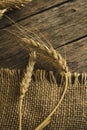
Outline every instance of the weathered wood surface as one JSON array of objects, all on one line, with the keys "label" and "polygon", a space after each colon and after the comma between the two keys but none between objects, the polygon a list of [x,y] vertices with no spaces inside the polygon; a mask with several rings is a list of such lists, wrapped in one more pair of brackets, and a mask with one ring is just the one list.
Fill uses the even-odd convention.
[{"label": "weathered wood surface", "polygon": [[[58,50],[63,56],[66,55],[68,64],[70,68],[71,71],[86,72],[87,72],[87,1],[85,0],[59,0],[61,1],[56,0],[52,1],[53,0],[44,0],[38,1],[40,0],[36,0],[27,6],[27,7],[7,13],[7,15],[11,17],[14,21],[17,21],[17,23],[22,25],[28,29],[31,30],[41,37],[41,38],[45,43],[48,41],[52,44],[54,48]],[[14,25],[11,25],[11,20],[10,22],[7,18],[3,18],[0,22],[0,67],[19,68],[24,68],[27,63],[28,58],[28,54],[24,48],[20,46],[20,40],[11,34],[9,34],[5,29],[9,30],[8,29],[12,30],[16,28]],[[43,35],[44,37],[41,36]]]},{"label": "weathered wood surface", "polygon": [[[58,6],[62,5],[63,4],[68,2],[70,0],[61,0],[57,1],[59,0],[53,0],[55,1],[51,0],[50,1],[48,0],[33,0],[33,1],[29,3],[30,4],[25,7],[27,8],[22,8],[19,10],[20,9],[15,9],[15,10],[8,13],[9,18],[10,17],[15,21],[20,21],[36,15],[40,13],[45,12],[45,11],[55,7]],[[1,20],[0,24],[0,28],[2,28],[6,26],[9,26],[10,24],[9,20],[8,22],[5,18]],[[4,21],[4,25],[3,23]]]}]

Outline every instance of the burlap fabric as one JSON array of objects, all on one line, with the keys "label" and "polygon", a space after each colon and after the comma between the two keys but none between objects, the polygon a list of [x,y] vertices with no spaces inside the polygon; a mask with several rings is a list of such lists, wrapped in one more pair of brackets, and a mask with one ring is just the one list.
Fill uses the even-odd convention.
[{"label": "burlap fabric", "polygon": [[[37,70],[37,72],[33,75],[31,83],[27,93],[26,94],[23,101],[22,114],[23,112],[22,125],[22,129],[25,130],[34,130],[49,114],[54,108],[57,104],[60,99],[61,96],[64,89],[64,86],[58,84],[61,84],[58,82],[54,82],[53,77],[49,76],[49,72],[46,73],[45,71]],[[81,80],[82,75],[79,79],[81,82],[77,83],[78,84],[74,83],[75,78],[74,80],[73,80],[71,85],[68,86],[67,91],[63,100],[59,108],[54,114],[52,118],[51,122],[48,126],[43,129],[46,130],[87,130],[87,82],[84,83],[84,79],[81,81]],[[19,70],[0,69],[0,130],[18,130],[19,120],[19,93],[20,83],[22,78],[22,74],[20,70]]]}]

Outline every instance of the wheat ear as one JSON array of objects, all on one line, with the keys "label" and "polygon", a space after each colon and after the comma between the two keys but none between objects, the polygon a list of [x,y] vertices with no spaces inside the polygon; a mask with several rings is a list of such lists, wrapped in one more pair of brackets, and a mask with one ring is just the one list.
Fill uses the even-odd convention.
[{"label": "wheat ear", "polygon": [[29,38],[24,37],[26,38],[21,38],[21,39],[25,44],[26,42],[27,47],[31,48],[37,52],[42,58],[43,56],[43,61],[45,62],[46,61],[45,65],[48,63],[52,63],[50,64],[54,66],[54,68],[56,68],[60,73],[63,72],[65,73],[68,72],[68,66],[66,65],[66,61],[61,55],[61,54],[56,51],[52,46],[48,47],[44,44],[40,44],[39,42],[34,40],[34,39],[27,37]]},{"label": "wheat ear", "polygon": [[3,15],[7,10],[8,9],[3,9],[1,10],[0,11],[0,19]]},{"label": "wheat ear", "polygon": [[64,97],[67,90],[68,84],[68,80],[69,78],[68,77],[70,76],[70,72],[69,72],[64,75],[65,79],[65,88],[61,97],[58,103],[54,109],[53,110],[43,122],[34,130],[43,130],[51,121],[51,119],[53,115],[59,107],[61,105],[61,101],[62,102]]},{"label": "wheat ear", "polygon": [[30,81],[31,83],[31,78],[34,67],[36,60],[36,53],[34,52],[33,51],[30,55],[29,61],[27,66],[26,71],[23,78],[21,83],[20,86],[20,94],[19,107],[20,108],[19,111],[19,130],[22,130],[22,105],[23,99],[25,95],[25,94],[28,90],[29,86]]}]

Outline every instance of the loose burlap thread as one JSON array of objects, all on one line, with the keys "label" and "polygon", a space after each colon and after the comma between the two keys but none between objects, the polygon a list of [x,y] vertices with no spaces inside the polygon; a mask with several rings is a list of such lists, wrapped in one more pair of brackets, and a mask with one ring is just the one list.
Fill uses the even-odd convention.
[{"label": "loose burlap thread", "polygon": [[[64,89],[64,84],[59,82],[61,81],[59,80],[57,75],[56,80],[54,80],[55,75],[51,72],[46,72],[46,70],[36,70],[33,74],[31,82],[23,101],[22,112],[22,129],[25,130],[34,130],[49,114],[52,111],[59,101]],[[72,80],[68,85],[67,91],[61,104],[58,109],[54,114],[50,123],[47,127],[43,128],[46,130],[86,130],[87,128],[87,78],[85,73],[77,77],[76,78],[76,74],[72,74],[73,79],[71,78]],[[19,124],[19,105],[20,87],[20,83],[23,75],[22,74],[20,70],[0,69],[0,130],[18,130]]]}]

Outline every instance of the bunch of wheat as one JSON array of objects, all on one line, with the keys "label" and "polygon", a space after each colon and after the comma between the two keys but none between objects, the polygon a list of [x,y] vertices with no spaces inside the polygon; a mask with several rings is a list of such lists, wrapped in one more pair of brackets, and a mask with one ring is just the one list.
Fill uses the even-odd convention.
[{"label": "bunch of wheat", "polygon": [[[9,32],[19,38],[20,38],[20,40],[25,44],[20,44],[24,47],[25,45],[25,48],[32,51],[36,52],[37,57],[36,61],[37,63],[37,59],[39,59],[39,63],[43,62],[41,63],[44,64],[40,66],[42,66],[42,68],[46,67],[45,69],[49,68],[47,69],[54,71],[56,70],[60,75],[64,76],[65,80],[65,88],[60,100],[57,105],[54,109],[48,116],[36,129],[37,130],[41,130],[50,123],[51,118],[52,116],[58,108],[61,103],[63,99],[67,89],[68,79],[69,78],[71,73],[68,71],[68,67],[66,61],[61,55],[61,54],[52,47],[52,45],[49,46],[49,47],[45,44],[44,43],[40,43],[38,39],[34,39],[32,36],[28,35],[28,30],[25,28],[15,23],[11,19],[7,17],[10,20],[14,23],[16,28],[17,28],[17,32],[13,30],[14,31],[6,30]],[[20,90],[27,90],[25,91],[21,91],[20,100],[20,130],[21,130],[21,122],[22,124],[21,119],[22,121],[21,116],[21,111],[23,98],[25,95],[25,93],[28,89],[26,88],[28,88],[26,84],[30,82],[30,79],[32,75],[32,71],[29,70],[31,69],[25,69],[27,70],[22,81],[21,85],[20,85],[22,89]],[[30,58],[29,63],[27,67],[27,68],[33,68],[34,66],[35,61],[34,61],[32,66],[30,67],[31,63],[31,59],[32,59],[34,58]],[[27,75],[31,75],[30,77]],[[21,37],[20,35],[21,33]],[[27,78],[28,77],[30,78]]]},{"label": "bunch of wheat", "polygon": [[[50,123],[51,119],[51,118],[55,112],[58,108],[62,101],[66,92],[67,88],[68,84],[67,86],[69,73],[68,70],[65,68],[67,68],[66,63],[60,54],[55,51],[52,47],[50,48],[48,48],[44,43],[43,45],[38,42],[37,42],[32,39],[25,39],[27,38],[23,39],[22,37],[23,42],[27,43],[29,46],[29,48],[31,48],[38,53],[46,55],[47,56],[43,56],[42,59],[44,58],[45,62],[46,62],[48,61],[46,60],[51,61],[54,63],[55,61],[55,65],[58,70],[59,70],[60,74],[64,74],[65,78],[66,78],[66,82],[64,91],[62,96],[56,107],[54,109],[48,116],[35,130],[41,130]],[[27,82],[23,85],[22,89],[24,90],[27,90],[26,83],[30,81],[29,80],[31,79],[27,78],[22,79]],[[27,71],[25,74],[25,75],[29,75],[31,73]],[[24,93],[25,94],[24,92],[22,96],[19,97],[24,97]],[[21,100],[20,100],[21,102],[23,101]],[[21,127],[21,122],[20,125]]]},{"label": "bunch of wheat", "polygon": [[18,8],[25,5],[26,4],[31,1],[33,0],[1,0],[0,3],[0,17],[2,17],[4,13],[8,10],[11,10],[13,8]]},{"label": "bunch of wheat", "polygon": [[[22,45],[25,46],[28,50],[35,51],[37,56],[37,57],[40,61],[40,63],[42,59],[44,61],[42,61],[44,65],[43,66],[45,65],[47,69],[47,66],[50,70],[54,71],[56,69],[59,74],[63,76],[62,77],[64,76],[65,80],[65,88],[60,100],[57,105],[44,121],[34,130],[41,130],[49,124],[53,115],[60,105],[63,99],[67,89],[69,76],[70,76],[70,72],[68,71],[68,67],[66,63],[66,60],[62,57],[60,53],[58,52],[50,45],[50,47],[46,46],[46,44],[42,44],[38,41],[33,38],[30,37],[25,34],[26,31],[28,31],[24,28],[20,26],[17,26],[16,24],[17,30],[18,28],[17,32],[19,31],[19,35],[17,34],[17,36],[15,31],[11,31],[11,32],[8,30],[7,31],[11,33],[18,37],[24,44]],[[35,60],[32,59],[34,59],[33,57],[35,56],[31,57],[30,58],[28,66],[27,64],[27,69],[25,70],[27,70],[24,75],[24,77],[22,81],[20,86],[21,86],[20,104],[19,102],[20,105],[20,124],[19,126],[20,130],[22,129],[22,124],[21,119],[22,121],[22,116],[21,111],[23,98],[25,95],[25,94],[28,89],[30,80],[32,75],[32,71],[35,63]],[[51,66],[50,64],[51,67],[48,67],[50,62]],[[22,38],[20,35],[20,34],[23,36]],[[33,61],[32,63],[30,62]],[[37,62],[37,59],[36,60]]]}]

